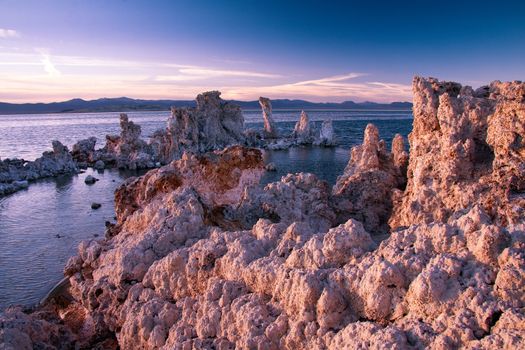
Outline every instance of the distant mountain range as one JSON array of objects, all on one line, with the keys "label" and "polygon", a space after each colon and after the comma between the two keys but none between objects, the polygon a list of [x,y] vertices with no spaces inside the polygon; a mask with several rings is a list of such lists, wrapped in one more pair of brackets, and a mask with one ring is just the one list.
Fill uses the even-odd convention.
[{"label": "distant mountain range", "polygon": [[[0,102],[0,114],[29,114],[52,113],[68,113],[138,111],[159,111],[168,110],[173,106],[182,107],[195,105],[195,101],[191,100],[149,100],[133,99],[125,97],[119,98],[104,98],[93,100],[74,99],[62,102],[44,103],[26,103],[22,104],[4,103]],[[354,109],[377,110],[407,110],[412,108],[412,103],[406,102],[396,102],[385,104],[370,102],[359,102],[347,101],[339,103],[316,103],[303,100],[277,99],[271,101],[273,109]],[[231,100],[243,109],[260,109],[258,101],[241,101]]]}]

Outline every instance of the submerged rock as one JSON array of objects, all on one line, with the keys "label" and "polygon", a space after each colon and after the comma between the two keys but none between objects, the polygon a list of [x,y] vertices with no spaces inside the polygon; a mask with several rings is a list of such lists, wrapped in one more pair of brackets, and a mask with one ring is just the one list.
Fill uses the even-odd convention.
[{"label": "submerged rock", "polygon": [[266,171],[269,171],[273,172],[277,171],[276,166],[273,162],[267,163],[265,167]]},{"label": "submerged rock", "polygon": [[100,208],[101,206],[101,204],[99,203],[93,202],[91,205],[91,209],[94,209],[95,210]]}]

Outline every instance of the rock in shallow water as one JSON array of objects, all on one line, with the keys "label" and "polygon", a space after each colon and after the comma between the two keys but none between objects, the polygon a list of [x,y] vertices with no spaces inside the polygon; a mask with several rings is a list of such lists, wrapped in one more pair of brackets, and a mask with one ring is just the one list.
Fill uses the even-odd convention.
[{"label": "rock in shallow water", "polygon": [[44,152],[41,157],[29,162],[19,159],[10,159],[0,160],[0,196],[15,192],[28,187],[30,181],[67,174],[73,174],[78,173],[79,169],[69,152],[66,146],[62,145],[59,141],[52,141],[53,150]]},{"label": "rock in shallow water", "polygon": [[101,204],[99,203],[93,202],[91,205],[91,209],[94,209],[95,210],[100,208],[101,206]]},{"label": "rock in shallow water", "polygon": [[99,179],[95,177],[91,176],[93,175],[88,175],[84,180],[85,183],[89,185],[95,184],[95,183],[100,180]]}]

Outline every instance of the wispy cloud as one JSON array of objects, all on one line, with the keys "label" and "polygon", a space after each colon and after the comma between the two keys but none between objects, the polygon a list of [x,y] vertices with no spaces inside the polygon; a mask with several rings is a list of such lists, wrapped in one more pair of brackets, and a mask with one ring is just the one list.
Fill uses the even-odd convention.
[{"label": "wispy cloud", "polygon": [[267,78],[279,78],[283,76],[277,74],[273,74],[248,71],[227,70],[217,69],[201,68],[196,67],[192,68],[183,68],[178,70],[184,74],[199,76],[203,76],[207,78],[216,77],[244,77]]},{"label": "wispy cloud", "polygon": [[341,75],[322,78],[268,86],[240,87],[226,88],[224,92],[225,97],[236,99],[250,99],[258,95],[262,95],[274,98],[305,98],[314,101],[325,101],[330,100],[334,101],[351,100],[361,101],[368,100],[383,102],[390,102],[396,100],[410,100],[412,94],[410,85],[376,82],[356,82],[351,80],[367,75],[363,73],[349,73]]},{"label": "wispy cloud", "polygon": [[49,77],[57,77],[61,76],[61,73],[56,67],[53,63],[50,55],[46,49],[36,49],[36,51],[40,53],[40,62],[42,65],[45,72],[46,72]]},{"label": "wispy cloud", "polygon": [[0,38],[12,38],[19,37],[20,35],[16,30],[10,29],[6,29],[0,28]]},{"label": "wispy cloud", "polygon": [[37,49],[32,52],[25,52],[0,50],[0,100],[19,101],[51,101],[79,97],[88,98],[126,96],[141,98],[181,98],[186,99],[195,97],[200,92],[211,90],[219,90],[223,92],[223,97],[230,99],[252,100],[260,96],[267,96],[271,98],[300,98],[316,101],[369,100],[381,102],[411,99],[411,86],[407,85],[370,80],[367,74],[359,72],[352,72],[340,75],[311,78],[295,81],[290,76],[269,72],[247,69],[241,70],[183,64],[176,62],[154,62],[71,56],[52,55],[50,51],[45,49]]}]

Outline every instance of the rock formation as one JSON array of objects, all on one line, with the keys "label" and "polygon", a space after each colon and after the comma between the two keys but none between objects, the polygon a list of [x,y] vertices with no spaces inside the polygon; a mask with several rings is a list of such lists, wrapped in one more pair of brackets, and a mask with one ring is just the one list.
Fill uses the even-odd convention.
[{"label": "rock formation", "polygon": [[[413,167],[417,159],[410,154],[407,189],[402,193],[407,156],[400,136],[395,138],[391,152],[387,152],[374,126],[367,127],[363,144],[353,149],[350,163],[331,193],[328,185],[311,174],[291,174],[261,189],[255,185],[265,168],[260,151],[237,146],[204,155],[185,154],[181,159],[124,183],[116,193],[117,224],[109,226],[104,239],[81,242],[77,256],[70,259],[64,271],[70,282],[71,301],[46,305],[29,314],[15,307],[0,315],[0,343],[9,348],[35,348],[66,347],[76,348],[209,349],[368,349],[457,349],[516,349],[525,347],[525,222],[513,213],[523,209],[519,197],[521,150],[520,124],[523,120],[523,85],[516,83],[494,83],[498,92],[490,92],[496,107],[487,122],[486,144],[494,154],[490,172],[485,161],[474,161],[461,179],[467,197],[477,181],[502,205],[498,210],[486,205],[484,192],[478,192],[480,201],[463,202],[461,209],[452,208],[452,199],[458,199],[457,191],[428,192],[434,182],[443,183],[442,172],[430,172],[429,163]],[[469,100],[467,87],[457,97],[457,85],[416,78],[414,85],[417,104],[410,149],[438,169],[459,170],[451,160],[476,160],[476,150],[490,153],[481,142],[483,134],[477,127],[484,119],[474,119],[482,105],[470,110],[457,100],[452,105],[461,107],[455,116],[440,112],[446,99]],[[375,230],[389,219],[384,210],[387,198],[404,226],[391,231],[380,243]],[[450,125],[461,128],[461,135],[472,135],[471,153],[460,153],[463,142],[455,141]],[[440,106],[437,118],[448,117],[443,125],[417,111],[433,112],[433,101]],[[487,99],[488,88],[472,93],[472,99]],[[442,205],[450,215],[433,216],[435,205]],[[338,207],[347,198],[360,205]],[[506,198],[496,186],[497,178],[508,193]],[[422,190],[414,205],[415,187]],[[413,206],[414,216],[409,216],[406,204]],[[456,153],[445,147],[453,141]],[[436,99],[436,91],[450,91]]]},{"label": "rock formation", "polygon": [[416,77],[413,82],[414,102],[414,127],[409,137],[410,145],[410,157],[407,190],[400,205],[396,206],[391,222],[393,227],[437,221],[446,222],[455,212],[477,203],[499,224],[506,226],[522,220],[525,206],[525,100],[525,84],[520,82],[503,83],[496,81],[475,91],[460,84]]},{"label": "rock formation", "polygon": [[150,146],[145,141],[140,138],[141,132],[141,127],[129,120],[127,114],[120,114],[120,123],[121,131],[120,136],[114,135],[106,135],[106,144],[95,161],[101,160],[107,163],[114,163],[118,168],[137,169],[142,169],[153,168],[155,163],[155,158]]},{"label": "rock formation", "polygon": [[27,187],[29,185],[28,181],[33,181],[43,178],[56,176],[64,174],[73,174],[78,172],[78,167],[69,153],[68,149],[58,141],[52,141],[53,150],[44,152],[41,157],[33,161],[28,162],[18,159],[10,159],[0,160],[0,196],[8,194]]},{"label": "rock formation", "polygon": [[302,144],[309,144],[313,143],[312,132],[310,128],[309,120],[308,116],[305,111],[302,111],[299,120],[294,127],[293,136],[297,141],[297,143]]},{"label": "rock formation", "polygon": [[320,131],[318,139],[314,141],[315,145],[330,147],[334,146],[337,144],[334,133],[333,127],[332,120],[328,119],[328,120],[323,121]]},{"label": "rock formation", "polygon": [[221,100],[219,91],[212,91],[197,95],[195,108],[172,108],[172,114],[169,119],[166,131],[158,131],[151,140],[152,147],[157,150],[161,163],[167,163],[175,159],[179,159],[186,150],[195,153],[203,153],[209,151],[222,149],[227,146],[244,143],[244,120],[240,107],[232,103]]},{"label": "rock formation", "polygon": [[96,138],[92,137],[87,139],[81,140],[74,145],[71,153],[76,162],[82,167],[90,165],[97,169],[102,169],[107,166],[114,166],[124,169],[141,169],[154,168],[157,157],[153,149],[145,140],[141,139],[141,127],[129,120],[127,114],[120,114],[120,126],[121,130],[120,135],[106,135],[106,145],[102,149],[95,150]]},{"label": "rock formation", "polygon": [[408,156],[404,149],[403,139],[399,134],[395,137],[392,146],[392,153],[388,152],[384,141],[379,139],[378,129],[373,124],[368,124],[365,130],[363,144],[352,149],[351,158],[344,172],[338,179],[333,189],[333,205],[339,217],[339,222],[343,222],[351,218],[361,221],[368,232],[373,233],[385,233],[389,231],[388,223],[392,210],[394,200],[404,188],[406,181],[406,171]]},{"label": "rock formation", "polygon": [[271,103],[269,98],[261,97],[259,99],[259,103],[262,109],[264,124],[264,130],[266,138],[278,138],[279,136],[278,130],[272,116],[272,108]]},{"label": "rock formation", "polygon": [[81,140],[74,144],[72,148],[71,154],[74,160],[80,163],[85,163],[85,165],[96,162],[93,158],[95,151],[95,146],[97,141],[96,137],[90,137],[87,139]]}]

